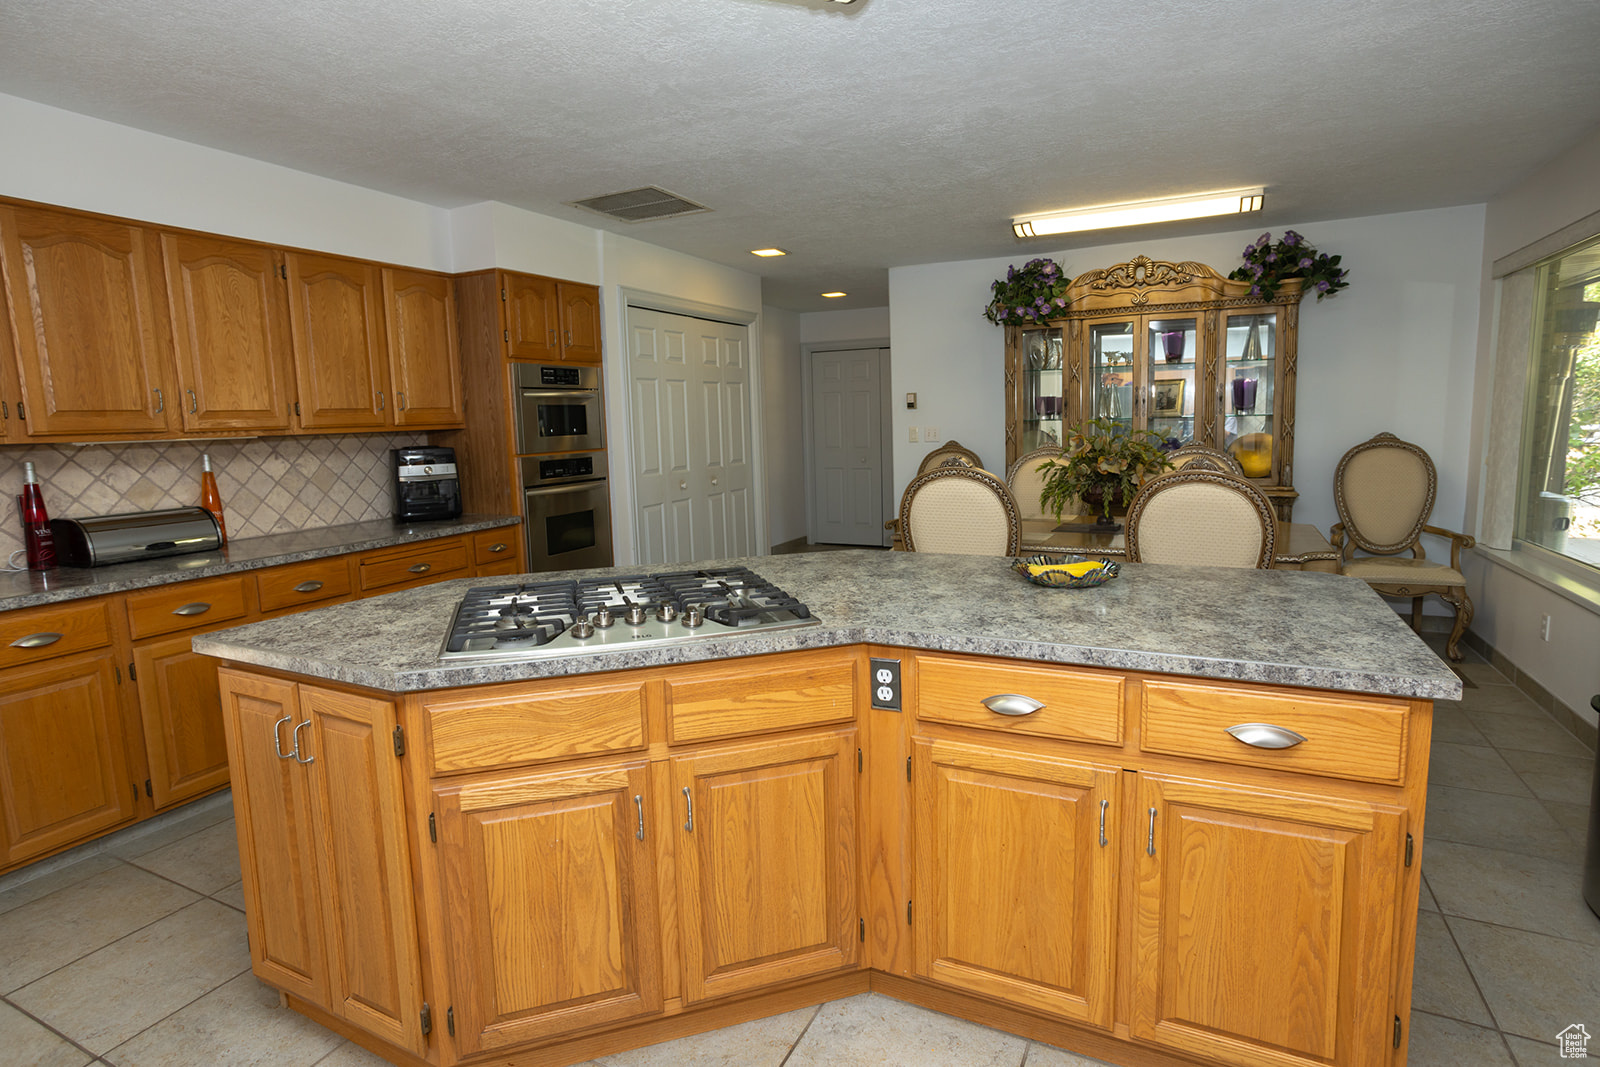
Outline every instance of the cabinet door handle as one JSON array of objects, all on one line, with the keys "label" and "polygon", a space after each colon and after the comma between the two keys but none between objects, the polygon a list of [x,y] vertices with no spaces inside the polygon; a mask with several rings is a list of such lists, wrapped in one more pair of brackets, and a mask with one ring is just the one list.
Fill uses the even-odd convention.
[{"label": "cabinet door handle", "polygon": [[310,593],[318,591],[324,587],[324,583],[319,580],[309,580],[298,584],[294,587],[294,591],[301,593]]},{"label": "cabinet door handle", "polygon": [[564,331],[565,344],[569,347],[572,345],[572,339],[570,330]]},{"label": "cabinet door handle", "polygon": [[428,572],[431,568],[431,564],[427,563],[419,563],[408,568],[409,572],[420,574]]},{"label": "cabinet door handle", "polygon": [[637,794],[633,796],[637,811],[637,831],[636,836],[638,840],[643,841],[645,837],[643,808],[641,795]]},{"label": "cabinet door handle", "polygon": [[404,392],[397,392],[397,404],[400,411],[406,410],[405,396]]},{"label": "cabinet door handle", "polygon": [[1157,810],[1154,806],[1149,808],[1149,826],[1147,842],[1147,853],[1150,857],[1155,855],[1155,826],[1157,815]]},{"label": "cabinet door handle", "polygon": [[197,397],[195,391],[192,389],[186,389],[190,402],[190,413],[197,413]]},{"label": "cabinet door handle", "polygon": [[274,726],[274,739],[276,754],[281,759],[286,759],[294,755],[293,751],[286,753],[282,750],[281,743],[281,726],[285,723],[292,721],[292,714],[277,720]]},{"label": "cabinet door handle", "polygon": [[687,820],[684,826],[684,830],[692,832],[694,827],[693,822],[692,797],[691,791],[689,787],[683,787],[682,791],[686,804]]},{"label": "cabinet door handle", "polygon": [[500,553],[506,551],[508,547],[507,543],[501,542],[490,546],[488,550],[493,553]]},{"label": "cabinet door handle", "polygon": [[156,413],[162,413],[164,410],[164,398],[161,389],[157,388],[153,392],[157,400],[157,404]]},{"label": "cabinet door handle", "polygon": [[182,616],[195,616],[203,614],[211,609],[212,605],[207,602],[193,602],[173,610],[171,614]]},{"label": "cabinet door handle", "polygon": [[378,401],[378,411],[385,411],[385,399],[384,394],[381,390],[376,393]]},{"label": "cabinet door handle", "polygon": [[312,764],[316,758],[313,756],[302,758],[300,744],[300,731],[305,727],[311,724],[309,718],[308,719],[296,725],[293,732],[293,737],[294,745],[293,754],[298,763],[305,764]]},{"label": "cabinet door handle", "polygon": [[1002,715],[1013,716],[1021,716],[1031,714],[1043,708],[1045,704],[1026,696],[1015,694],[997,694],[983,699],[981,703],[990,710]]},{"label": "cabinet door handle", "polygon": [[56,632],[37,632],[20,638],[11,642],[11,647],[26,648],[39,648],[51,645],[62,638],[63,634]]},{"label": "cabinet door handle", "polygon": [[0,418],[9,419],[9,403],[4,401],[0,401]]},{"label": "cabinet door handle", "polygon": [[1109,804],[1109,800],[1102,799],[1100,806],[1099,827],[1099,845],[1103,848],[1107,846],[1108,842],[1106,835],[1106,817]]},{"label": "cabinet door handle", "polygon": [[1262,749],[1286,749],[1305,742],[1307,738],[1291,730],[1271,724],[1259,723],[1244,723],[1227,728],[1226,732],[1245,744]]}]

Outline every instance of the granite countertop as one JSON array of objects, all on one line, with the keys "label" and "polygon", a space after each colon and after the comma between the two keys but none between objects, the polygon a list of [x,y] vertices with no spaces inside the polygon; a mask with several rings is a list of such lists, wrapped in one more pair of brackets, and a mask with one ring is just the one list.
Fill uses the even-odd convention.
[{"label": "granite countertop", "polygon": [[366,551],[518,524],[521,518],[507,516],[465,515],[457,519],[399,524],[387,519],[233,540],[219,551],[176,556],[90,568],[63,567],[49,572],[0,572],[0,612],[235,573],[361,551]]},{"label": "granite countertop", "polygon": [[[461,595],[471,585],[497,584],[485,579],[452,581],[196,636],[193,649],[219,658],[392,692],[406,692],[721,659],[789,650],[864,643],[1428,699],[1460,697],[1461,681],[1362,580],[1326,573],[1123,564],[1120,576],[1097,588],[1079,590],[1039,588],[1010,571],[1006,559],[861,550],[770,556],[699,565],[745,565],[806,603],[822,625],[660,647],[516,662],[444,666],[436,658]],[[570,572],[568,576],[640,572],[636,567]]]}]

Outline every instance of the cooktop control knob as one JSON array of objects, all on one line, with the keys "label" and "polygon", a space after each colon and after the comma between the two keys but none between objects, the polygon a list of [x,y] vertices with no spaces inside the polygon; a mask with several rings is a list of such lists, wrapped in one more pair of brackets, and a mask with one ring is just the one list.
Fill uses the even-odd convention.
[{"label": "cooktop control knob", "polygon": [[670,603],[663,603],[656,609],[655,618],[664,623],[669,623],[675,620],[678,614],[676,607]]},{"label": "cooktop control knob", "polygon": [[567,630],[574,638],[583,639],[593,636],[595,629],[594,625],[586,615],[579,615]]},{"label": "cooktop control knob", "polygon": [[682,615],[681,622],[683,626],[690,628],[696,628],[703,625],[704,619],[702,607],[694,605],[686,608]]},{"label": "cooktop control knob", "polygon": [[615,624],[615,619],[609,607],[603,606],[596,611],[593,621],[594,626],[603,629],[611,628]]},{"label": "cooktop control knob", "polygon": [[625,621],[630,625],[638,626],[643,624],[646,620],[646,612],[644,606],[640,604],[630,604],[627,609],[625,616]]}]

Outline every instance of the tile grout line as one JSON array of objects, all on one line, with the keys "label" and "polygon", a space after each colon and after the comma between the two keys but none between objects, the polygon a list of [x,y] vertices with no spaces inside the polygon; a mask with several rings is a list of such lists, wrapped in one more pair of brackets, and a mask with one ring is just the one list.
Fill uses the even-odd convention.
[{"label": "tile grout line", "polygon": [[825,1004],[816,1005],[811,1016],[780,1062],[778,1067],[786,1067],[789,1060],[797,1050],[800,1044],[808,1033],[812,1025],[819,1016]]},{"label": "tile grout line", "polygon": [[0,995],[0,1001],[34,1022],[42,1028],[58,1037],[69,1044],[74,1048],[91,1057],[91,1065],[100,1062],[100,1056],[95,1053],[22,1006],[10,1000],[9,995]]},{"label": "tile grout line", "polygon": [[[1456,937],[1455,932],[1450,925],[1448,916],[1441,912],[1440,917],[1446,929],[1447,934],[1465,969],[1483,1006],[1494,1024],[1494,1029],[1503,1034],[1499,1021],[1481,985]],[[1457,1020],[1463,1022],[1468,1022],[1468,1020]]]}]

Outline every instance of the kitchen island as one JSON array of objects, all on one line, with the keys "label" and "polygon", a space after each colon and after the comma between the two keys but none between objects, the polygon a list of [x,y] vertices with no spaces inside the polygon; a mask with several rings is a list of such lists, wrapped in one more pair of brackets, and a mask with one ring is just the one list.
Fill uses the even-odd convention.
[{"label": "kitchen island", "polygon": [[1099,589],[1053,590],[1030,586],[997,559],[858,551],[737,560],[806,602],[819,625],[602,654],[444,665],[436,657],[465,582],[446,583],[196,637],[194,650],[229,662],[220,671],[255,973],[303,1012],[400,1063],[564,1064],[871,988],[1121,1064],[1399,1064],[1404,1060],[1432,699],[1458,697],[1460,681],[1363,583],[1335,575],[1130,565]]}]

